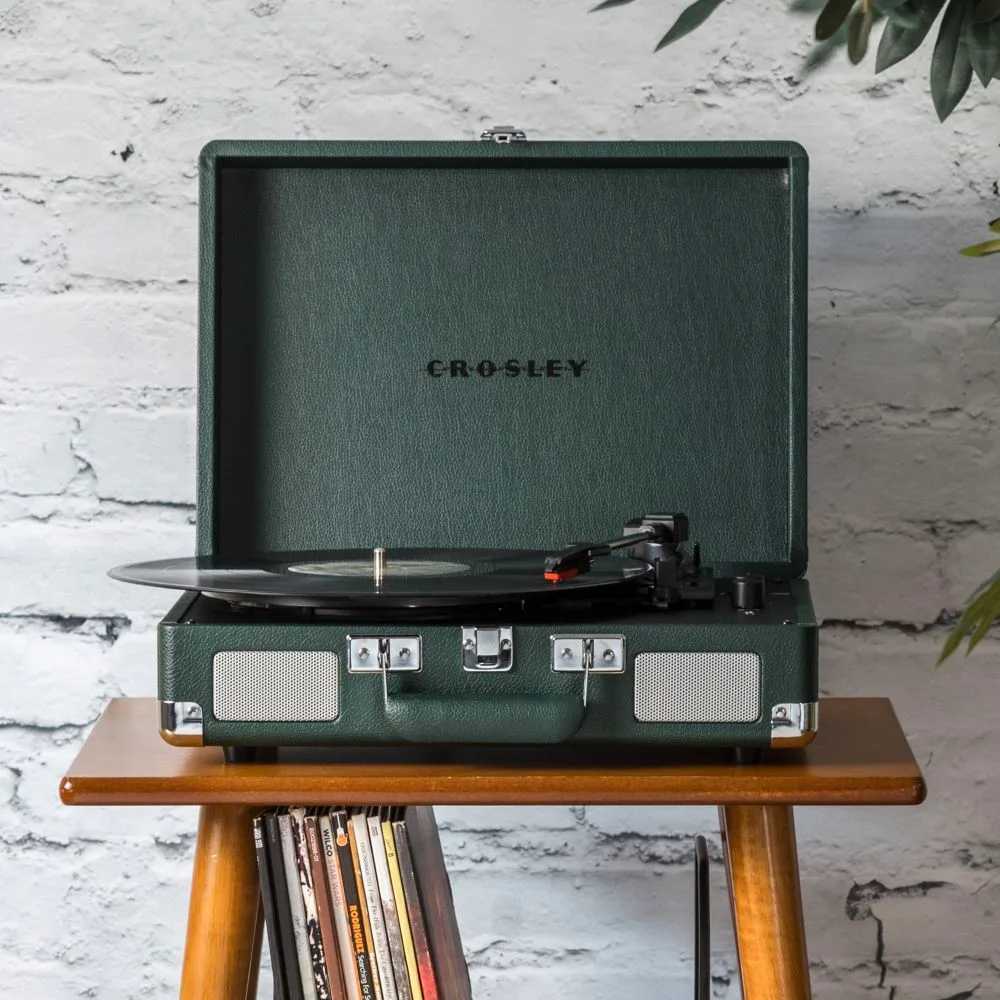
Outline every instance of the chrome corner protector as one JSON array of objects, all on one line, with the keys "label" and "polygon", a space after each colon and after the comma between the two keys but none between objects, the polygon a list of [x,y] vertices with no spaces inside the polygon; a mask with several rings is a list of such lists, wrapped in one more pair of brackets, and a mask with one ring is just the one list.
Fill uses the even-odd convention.
[{"label": "chrome corner protector", "polygon": [[807,703],[782,703],[773,706],[771,712],[771,739],[770,744],[772,748],[792,748],[805,746],[813,740],[818,729],[819,707],[817,701]]},{"label": "chrome corner protector", "polygon": [[186,747],[203,745],[203,711],[199,704],[191,702],[160,701],[160,735],[164,741],[174,746]]}]

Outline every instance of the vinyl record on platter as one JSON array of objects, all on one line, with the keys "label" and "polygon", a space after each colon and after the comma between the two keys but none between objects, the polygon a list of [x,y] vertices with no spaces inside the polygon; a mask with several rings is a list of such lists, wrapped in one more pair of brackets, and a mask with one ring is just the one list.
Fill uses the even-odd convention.
[{"label": "vinyl record on platter", "polygon": [[429,608],[512,601],[613,596],[613,592],[630,588],[650,567],[640,560],[609,557],[595,559],[589,571],[574,578],[554,583],[544,579],[544,561],[550,553],[539,550],[401,548],[389,550],[340,550],[272,553],[241,560],[206,556],[155,561],[118,567],[109,572],[113,578],[130,583],[200,592],[232,602],[324,608]]}]

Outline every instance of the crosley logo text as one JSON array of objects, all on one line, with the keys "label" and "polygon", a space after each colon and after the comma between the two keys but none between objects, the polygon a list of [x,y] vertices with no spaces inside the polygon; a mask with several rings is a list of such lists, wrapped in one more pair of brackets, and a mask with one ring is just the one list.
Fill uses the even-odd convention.
[{"label": "crosley logo text", "polygon": [[499,361],[488,360],[472,361],[461,359],[444,360],[436,359],[429,362],[426,367],[427,374],[432,377],[468,378],[473,377],[485,378],[500,377],[555,378],[579,378],[587,372],[589,362],[585,360],[567,359],[528,360],[510,359]]}]

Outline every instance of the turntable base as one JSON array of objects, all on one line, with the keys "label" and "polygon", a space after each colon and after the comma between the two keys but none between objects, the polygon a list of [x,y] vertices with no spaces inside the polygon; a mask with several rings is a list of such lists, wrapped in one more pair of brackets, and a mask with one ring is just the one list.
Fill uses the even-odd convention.
[{"label": "turntable base", "polygon": [[225,765],[217,748],[179,749],[166,746],[157,735],[158,704],[152,699],[113,699],[60,784],[61,799],[68,805],[201,805],[180,1000],[222,1000],[255,995],[261,934],[250,818],[261,806],[294,802],[360,804],[464,803],[469,804],[719,804],[744,997],[748,1000],[807,1000],[811,996],[792,809],[793,805],[917,805],[925,798],[924,780],[888,699],[827,699],[820,704],[824,722],[814,743],[802,750],[763,755],[758,763],[741,765],[720,751],[650,756],[649,751],[593,761],[577,751],[571,760],[537,752],[466,749],[458,754],[422,753],[323,756],[326,763],[297,755],[270,765]]}]

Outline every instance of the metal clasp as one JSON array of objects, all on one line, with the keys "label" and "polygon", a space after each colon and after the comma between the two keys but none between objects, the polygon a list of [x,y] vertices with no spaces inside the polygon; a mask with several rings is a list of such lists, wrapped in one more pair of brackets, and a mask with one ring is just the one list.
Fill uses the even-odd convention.
[{"label": "metal clasp", "polygon": [[522,130],[511,125],[495,125],[490,128],[484,129],[480,134],[480,140],[488,142],[492,141],[499,144],[509,144],[517,142],[526,142],[527,138],[526,133]]},{"label": "metal clasp", "polygon": [[348,651],[348,672],[353,673],[374,673],[382,670],[382,657],[386,657],[387,669],[393,672],[419,672],[422,666],[422,643],[420,635],[401,636],[349,635],[347,639]]},{"label": "metal clasp", "polygon": [[513,657],[513,636],[511,627],[462,627],[462,661],[464,670],[472,672],[504,672],[511,670]]},{"label": "metal clasp", "polygon": [[551,669],[557,672],[583,672],[582,698],[584,707],[588,705],[590,679],[591,674],[619,674],[625,671],[625,639],[623,635],[612,635],[597,634],[593,635],[550,635],[551,651]]}]

